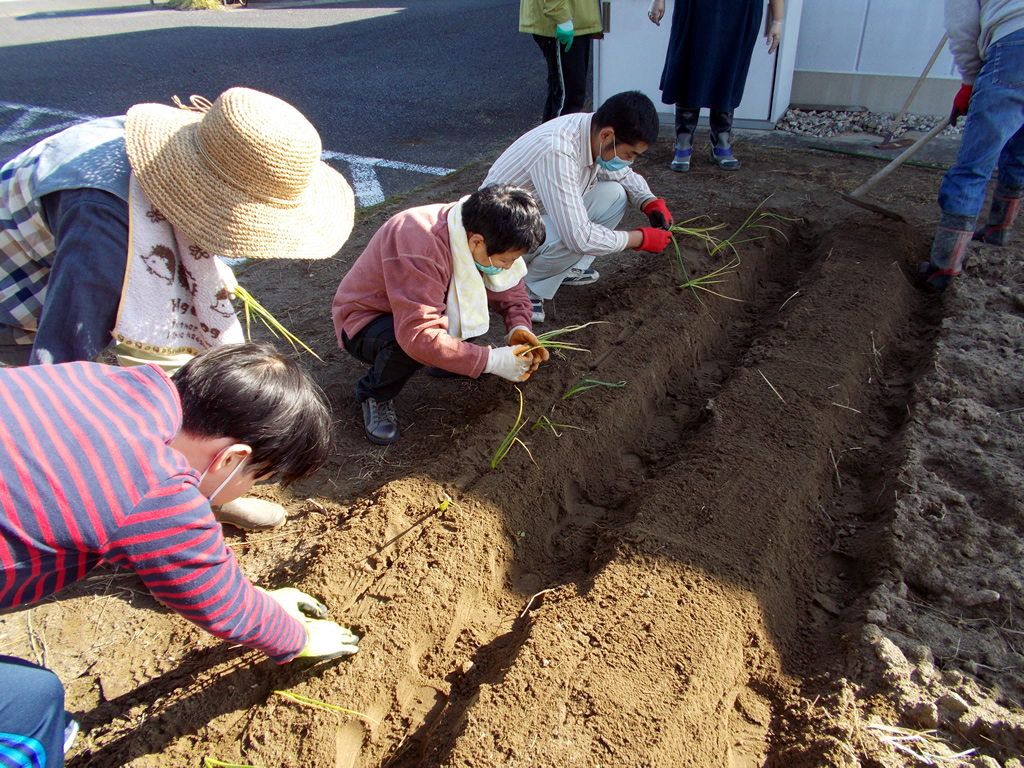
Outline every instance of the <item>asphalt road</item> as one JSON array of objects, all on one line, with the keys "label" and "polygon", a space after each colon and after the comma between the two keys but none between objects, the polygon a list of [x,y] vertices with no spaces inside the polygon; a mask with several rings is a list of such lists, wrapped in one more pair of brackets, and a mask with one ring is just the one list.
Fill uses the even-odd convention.
[{"label": "asphalt road", "polygon": [[125,0],[0,0],[0,162],[58,128],[90,116],[123,114],[132,104],[146,102],[170,103],[171,96],[203,95],[212,98],[231,86],[247,86],[275,94],[299,108],[320,131],[326,158],[352,181],[362,206],[413,188],[446,171],[493,155],[540,120],[546,73],[541,54],[530,36],[517,32],[519,0],[407,0],[397,3],[362,0],[323,2],[252,0],[248,7],[231,6],[227,11],[185,12]]}]

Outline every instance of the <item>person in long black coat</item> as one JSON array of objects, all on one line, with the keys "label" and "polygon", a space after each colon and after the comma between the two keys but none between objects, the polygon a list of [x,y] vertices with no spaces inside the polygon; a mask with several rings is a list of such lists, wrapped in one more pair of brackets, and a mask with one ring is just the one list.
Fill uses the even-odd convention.
[{"label": "person in long black coat", "polygon": [[[689,171],[694,136],[701,108],[710,108],[711,162],[726,170],[737,169],[741,163],[732,154],[730,138],[734,110],[740,103],[762,15],[763,0],[675,0],[669,43],[660,85],[663,103],[675,105],[676,142],[675,155],[670,167],[677,171]],[[765,35],[770,55],[777,49],[781,36],[785,0],[769,0]],[[648,15],[653,24],[660,25],[665,9],[665,0],[652,0]]]}]

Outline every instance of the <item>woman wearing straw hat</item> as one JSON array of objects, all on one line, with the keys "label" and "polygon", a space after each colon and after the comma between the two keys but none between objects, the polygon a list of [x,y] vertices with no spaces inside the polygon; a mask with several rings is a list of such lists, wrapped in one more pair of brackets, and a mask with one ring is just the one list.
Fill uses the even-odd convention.
[{"label": "woman wearing straw hat", "polygon": [[[155,363],[171,371],[205,348],[245,340],[230,300],[237,285],[229,268],[213,254],[234,258],[327,258],[338,252],[351,230],[354,211],[353,192],[343,177],[320,159],[321,143],[317,131],[297,109],[271,95],[244,88],[231,88],[211,103],[193,96],[193,107],[142,104],[133,106],[126,115],[89,121],[55,134],[11,159],[0,171],[0,362],[11,364],[58,363],[94,359],[105,351],[113,352],[122,364]],[[222,520],[248,528],[274,527],[284,521],[284,509],[248,498],[254,508],[243,511],[222,510]]]}]

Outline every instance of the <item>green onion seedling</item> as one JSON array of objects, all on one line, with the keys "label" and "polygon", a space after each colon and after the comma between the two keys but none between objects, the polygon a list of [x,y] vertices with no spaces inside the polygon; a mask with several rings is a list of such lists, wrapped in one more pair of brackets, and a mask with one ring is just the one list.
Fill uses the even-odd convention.
[{"label": "green onion seedling", "polygon": [[583,379],[567,391],[561,398],[563,400],[570,398],[587,390],[600,386],[616,388],[620,388],[626,386],[626,381],[620,381],[614,383],[591,379]]},{"label": "green onion seedling", "polygon": [[298,694],[277,690],[272,693],[293,700],[304,705],[321,708],[353,715],[364,719],[379,725],[381,722],[362,713]]},{"label": "green onion seedling", "polygon": [[495,469],[500,462],[505,458],[516,442],[524,448],[532,461],[536,464],[529,449],[518,436],[522,429],[526,426],[526,422],[522,420],[523,404],[523,397],[520,389],[516,387],[520,402],[519,409],[515,422],[512,428],[506,436],[491,460],[491,468]]},{"label": "green onion seedling", "polygon": [[547,416],[542,414],[536,421],[531,428],[531,432],[535,431],[539,428],[543,428],[552,432],[555,436],[560,438],[562,434],[558,429],[573,429],[582,430],[583,428],[577,426],[557,423],[552,422]]},{"label": "green onion seedling", "polygon": [[243,303],[246,325],[246,336],[251,339],[250,326],[250,311],[268,328],[275,337],[279,335],[284,337],[298,353],[298,345],[322,362],[321,358],[309,347],[288,330],[246,290],[240,286],[234,287],[234,293]]},{"label": "green onion seedling", "polygon": [[570,326],[545,332],[537,335],[538,344],[529,346],[526,351],[526,354],[536,349],[543,348],[553,351],[561,357],[564,351],[571,351],[590,352],[584,347],[555,340],[562,335],[577,332],[593,324],[607,323],[609,321],[592,321],[584,324]]}]

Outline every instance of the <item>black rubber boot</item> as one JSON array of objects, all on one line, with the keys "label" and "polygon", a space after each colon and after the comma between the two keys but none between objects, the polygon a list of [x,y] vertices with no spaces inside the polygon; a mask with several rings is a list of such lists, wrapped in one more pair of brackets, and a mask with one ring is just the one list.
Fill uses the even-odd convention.
[{"label": "black rubber boot", "polygon": [[698,123],[700,110],[677,106],[675,110],[675,128],[676,132],[675,155],[670,165],[671,170],[681,172],[689,171],[694,137]]},{"label": "black rubber boot", "polygon": [[953,278],[961,273],[969,244],[974,233],[975,217],[943,213],[934,239],[929,262],[920,263],[920,278],[922,288],[930,292],[941,292],[945,290]]},{"label": "black rubber boot", "polygon": [[710,136],[712,144],[710,161],[725,170],[734,170],[740,168],[740,163],[733,155],[730,141],[733,118],[733,111],[710,110]]},{"label": "black rubber boot", "polygon": [[988,223],[974,232],[974,240],[980,241],[997,246],[1004,246],[1008,244],[1012,233],[1012,227],[1024,197],[1024,187],[1012,187],[999,184],[994,192],[990,210]]}]

